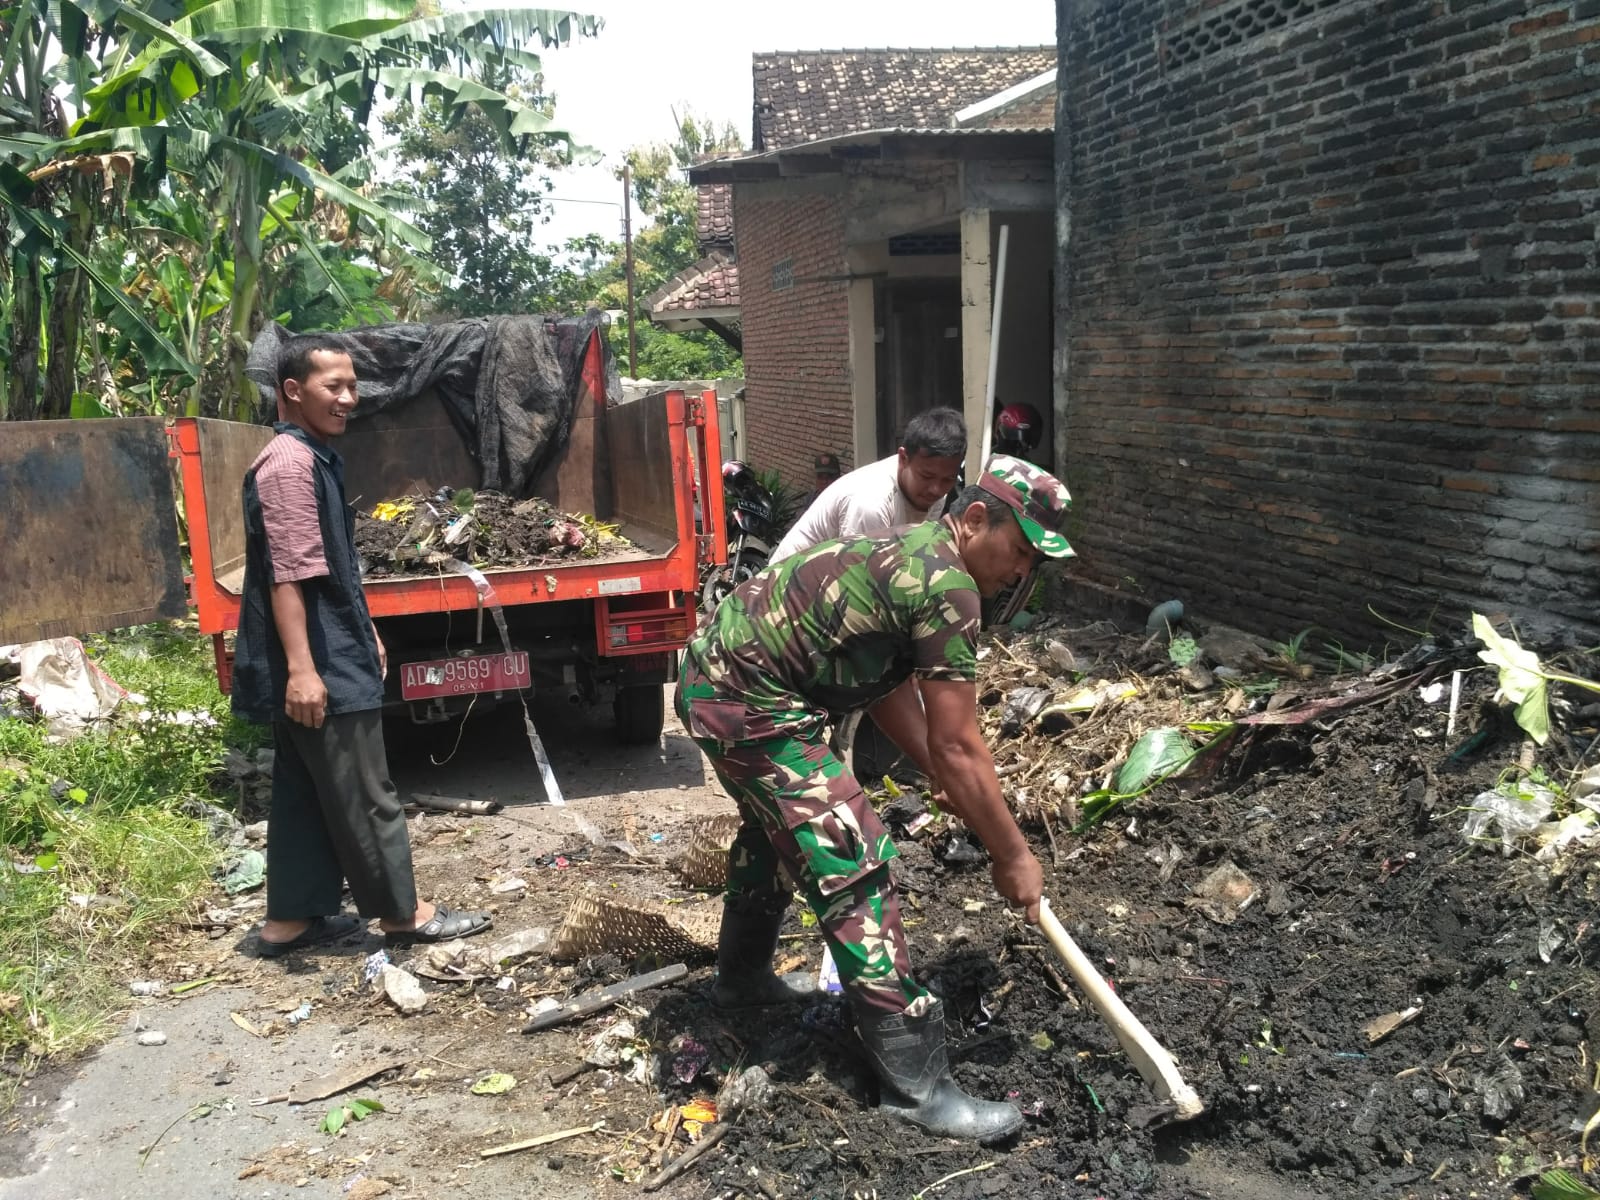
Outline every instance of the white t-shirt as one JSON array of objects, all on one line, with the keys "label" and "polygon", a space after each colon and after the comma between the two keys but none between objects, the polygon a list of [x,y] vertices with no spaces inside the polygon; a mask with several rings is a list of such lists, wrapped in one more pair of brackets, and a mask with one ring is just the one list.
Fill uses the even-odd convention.
[{"label": "white t-shirt", "polygon": [[769,558],[774,563],[831,539],[880,536],[899,526],[919,523],[927,519],[931,510],[921,510],[912,506],[898,486],[898,453],[845,474],[824,490],[795,523]]}]

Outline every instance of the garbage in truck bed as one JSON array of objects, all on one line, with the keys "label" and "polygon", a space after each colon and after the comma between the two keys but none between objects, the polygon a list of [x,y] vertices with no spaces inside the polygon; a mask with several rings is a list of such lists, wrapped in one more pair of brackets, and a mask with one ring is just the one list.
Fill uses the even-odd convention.
[{"label": "garbage in truck bed", "polygon": [[616,528],[589,515],[564,513],[539,497],[519,501],[498,492],[443,488],[431,495],[415,494],[384,501],[356,515],[356,546],[367,578],[385,575],[431,573],[453,560],[484,568],[538,566],[569,560],[601,559],[630,551],[635,547]]}]

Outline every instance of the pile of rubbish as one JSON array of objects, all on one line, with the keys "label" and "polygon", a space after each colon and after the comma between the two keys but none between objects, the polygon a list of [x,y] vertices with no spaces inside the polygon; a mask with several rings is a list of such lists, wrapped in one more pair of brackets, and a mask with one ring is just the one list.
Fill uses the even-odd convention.
[{"label": "pile of rubbish", "polygon": [[[1575,772],[1567,814],[1556,814],[1549,789],[1536,782],[1475,799],[1468,837],[1495,830],[1529,835],[1547,860],[1562,848],[1600,836],[1600,765],[1579,777],[1575,747],[1596,716],[1599,682],[1541,669],[1537,658],[1478,618],[1471,638],[1429,637],[1383,664],[1341,651],[1318,655],[1305,635],[1277,644],[1221,625],[1193,631],[1183,625],[1181,604],[1155,609],[1143,634],[1125,633],[1107,621],[1072,629],[1055,620],[1032,625],[1024,632],[1000,631],[980,653],[979,690],[983,725],[1010,808],[1023,821],[1084,832],[1122,805],[1171,780],[1191,792],[1214,780],[1231,757],[1236,768],[1270,732],[1302,727],[1325,733],[1336,718],[1403,693],[1413,694],[1440,717],[1437,731],[1417,725],[1413,735],[1455,740],[1455,756],[1471,753],[1489,739],[1497,712],[1522,724],[1531,751],[1549,740],[1552,708],[1574,728],[1548,749],[1551,765]],[[1499,698],[1522,704],[1513,712],[1494,705],[1462,705],[1463,678],[1483,679],[1485,666],[1500,668]],[[1547,704],[1546,684],[1566,683],[1574,694]]]},{"label": "pile of rubbish", "polygon": [[634,547],[616,528],[589,515],[564,513],[539,497],[518,501],[498,492],[443,488],[431,495],[415,494],[384,501],[356,516],[356,546],[367,577],[402,574],[430,574],[463,563],[479,568],[535,567],[569,559],[596,559],[623,553]]}]

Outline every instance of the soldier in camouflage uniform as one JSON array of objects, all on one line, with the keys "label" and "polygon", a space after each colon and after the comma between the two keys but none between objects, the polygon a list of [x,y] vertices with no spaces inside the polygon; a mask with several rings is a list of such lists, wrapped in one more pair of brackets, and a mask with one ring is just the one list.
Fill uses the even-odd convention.
[{"label": "soldier in camouflage uniform", "polygon": [[[1005,805],[976,717],[976,646],[981,599],[1024,577],[1043,556],[1062,558],[1073,553],[1059,531],[1070,499],[1060,482],[1024,461],[996,455],[941,520],[874,538],[827,542],[765,569],[729,594],[687,647],[677,692],[677,713],[709,759],[745,819],[732,849],[714,996],[724,1006],[774,1004],[805,996],[771,971],[783,913],[797,887],[819,920],[883,1087],[884,1107],[932,1133],[993,1142],[1016,1132],[1022,1117],[1013,1106],[972,1099],[949,1076],[941,1004],[914,977],[889,862],[898,853],[859,784],[825,744],[824,729],[831,718],[870,707],[878,723],[935,783],[942,804],[962,818],[989,850],[996,889],[1036,922],[1043,874]],[[923,694],[900,685],[915,676]]]}]

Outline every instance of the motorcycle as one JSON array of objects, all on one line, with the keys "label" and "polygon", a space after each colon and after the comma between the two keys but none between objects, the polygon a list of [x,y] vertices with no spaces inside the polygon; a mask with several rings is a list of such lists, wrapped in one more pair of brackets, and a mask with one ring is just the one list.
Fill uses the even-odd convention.
[{"label": "motorcycle", "polygon": [[747,464],[734,459],[722,465],[722,474],[729,529],[732,535],[727,550],[727,562],[709,569],[701,582],[700,610],[708,614],[735,588],[766,566],[780,533],[776,526],[776,498]]}]

